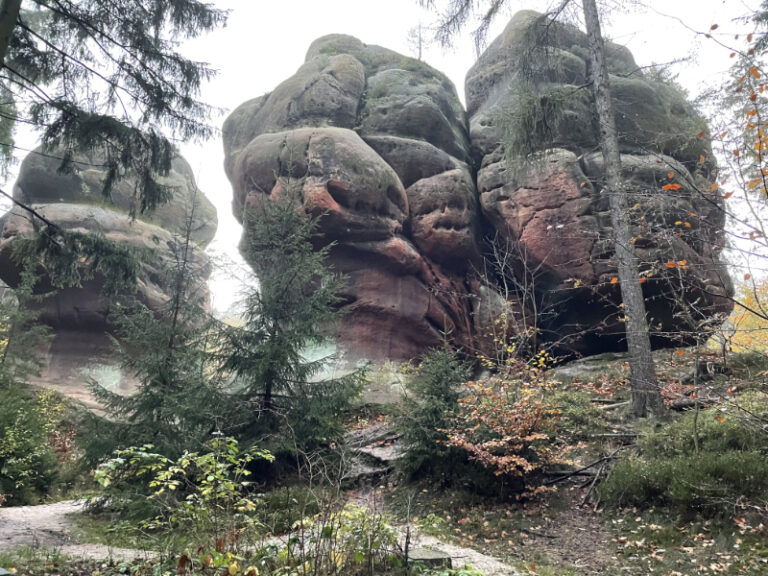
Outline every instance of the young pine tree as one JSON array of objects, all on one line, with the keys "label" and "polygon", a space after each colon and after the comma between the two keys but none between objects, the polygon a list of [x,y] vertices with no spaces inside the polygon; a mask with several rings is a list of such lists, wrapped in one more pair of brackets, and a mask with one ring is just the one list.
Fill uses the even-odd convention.
[{"label": "young pine tree", "polygon": [[395,426],[407,451],[399,463],[404,473],[411,478],[425,474],[445,473],[450,474],[457,464],[465,461],[466,457],[460,450],[447,444],[447,435],[439,430],[450,428],[450,415],[458,406],[458,400],[465,384],[471,377],[471,368],[448,349],[433,349],[426,353],[408,386],[408,394],[404,397],[395,417]]},{"label": "young pine tree", "polygon": [[244,327],[229,328],[226,367],[236,375],[240,389],[239,396],[249,412],[250,422],[244,434],[253,438],[277,433],[278,440],[296,444],[301,449],[310,449],[327,442],[341,433],[340,415],[347,409],[350,401],[359,391],[361,379],[358,372],[336,379],[319,379],[319,373],[331,358],[309,360],[306,355],[310,348],[326,342],[328,333],[337,317],[343,281],[326,263],[331,246],[315,249],[312,240],[317,240],[319,217],[304,214],[301,203],[301,189],[296,181],[285,180],[279,191],[250,209],[245,218],[248,235],[247,249],[260,285],[245,297]]},{"label": "young pine tree", "polygon": [[123,396],[99,386],[93,388],[94,393],[114,422],[94,421],[92,425],[114,427],[111,433],[115,445],[91,446],[91,456],[103,455],[115,448],[150,443],[157,452],[170,457],[175,456],[187,449],[196,450],[216,431],[225,429],[228,424],[227,397],[224,392],[225,382],[212,351],[219,323],[207,312],[207,290],[191,235],[194,211],[188,215],[184,234],[171,247],[171,255],[161,264],[166,270],[166,282],[171,296],[160,310],[151,310],[140,302],[118,305],[112,319],[116,326],[118,337],[115,342],[124,357],[124,367],[137,377],[140,385],[134,394]]}]

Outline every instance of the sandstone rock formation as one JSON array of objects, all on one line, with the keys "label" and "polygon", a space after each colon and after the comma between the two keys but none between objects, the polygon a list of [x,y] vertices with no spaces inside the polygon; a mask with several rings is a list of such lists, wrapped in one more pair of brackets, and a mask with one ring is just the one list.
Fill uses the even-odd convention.
[{"label": "sandstone rock formation", "polygon": [[[482,286],[478,276],[489,237],[510,247],[513,273],[527,285],[528,294],[505,293],[514,311],[537,312],[542,337],[559,343],[560,349],[585,354],[621,348],[623,331],[606,196],[601,191],[603,170],[592,111],[586,36],[571,25],[546,24],[535,12],[520,12],[466,76],[466,115],[448,78],[421,62],[340,34],[316,39],[298,71],[272,92],[242,104],[224,124],[225,169],[234,189],[234,211],[243,222],[246,211],[280,192],[281,178],[290,178],[301,186],[305,211],[324,215],[320,226],[326,242],[335,242],[329,263],[349,277],[346,311],[337,338],[353,357],[406,359],[439,342],[444,333],[465,349],[476,350],[502,306],[493,290]],[[719,261],[723,223],[720,197],[709,192],[713,167],[708,140],[697,137],[704,124],[674,85],[641,73],[628,50],[610,43],[607,48],[632,213],[656,344],[671,343],[665,334],[729,310],[730,279]],[[685,300],[696,302],[695,319],[680,316]],[[688,287],[684,297],[674,288],[682,282]],[[248,259],[248,229],[242,245]]]},{"label": "sandstone rock formation", "polygon": [[[470,133],[476,160],[478,193],[483,214],[495,231],[513,241],[527,269],[538,271],[535,288],[542,331],[550,339],[559,339],[563,348],[586,354],[621,349],[623,329],[617,278],[607,197],[603,192],[603,160],[598,145],[598,128],[592,109],[586,36],[572,26],[548,22],[535,12],[519,12],[468,73],[466,83]],[[719,256],[723,243],[724,212],[719,194],[711,192],[714,165],[708,139],[698,135],[705,130],[705,124],[675,85],[642,72],[626,48],[608,42],[606,50],[626,182],[636,250],[639,258],[654,345],[677,344],[688,340],[703,319],[730,312],[731,282]]]},{"label": "sandstone rock formation", "polygon": [[[473,332],[471,287],[465,274],[479,258],[477,239],[479,218],[464,111],[454,88],[445,76],[423,63],[348,36],[334,35],[321,38],[310,46],[304,66],[271,93],[243,104],[224,122],[225,167],[234,189],[234,211],[242,222],[244,211],[280,191],[278,178],[291,178],[302,186],[304,209],[311,213],[325,213],[320,226],[326,242],[336,242],[329,263],[349,277],[347,312],[339,327],[339,339],[353,355],[374,358],[406,358],[440,341],[441,333],[450,333],[460,344],[470,346]],[[242,246],[247,246],[247,229]]]},{"label": "sandstone rock formation", "polygon": [[[213,237],[217,226],[216,210],[195,184],[192,170],[182,157],[174,158],[172,170],[161,182],[173,189],[174,199],[150,215],[139,214],[134,221],[128,216],[135,182],[125,178],[117,184],[109,201],[100,194],[105,173],[96,157],[79,154],[73,174],[60,174],[57,170],[60,163],[54,156],[32,153],[23,161],[13,193],[15,198],[32,207],[45,218],[66,230],[97,234],[131,247],[152,250],[155,256],[144,262],[137,283],[137,298],[154,310],[167,301],[168,280],[159,263],[183,243],[183,234],[191,213],[193,248],[191,262],[201,279],[201,290],[210,272],[208,259],[203,250]],[[86,380],[94,379],[112,389],[124,389],[132,385],[131,375],[123,374],[109,337],[108,317],[112,303],[101,295],[103,279],[97,276],[78,287],[60,289],[40,303],[40,320],[52,328],[53,337],[42,352],[45,366],[39,382],[88,401]],[[0,219],[0,280],[14,286],[19,278],[18,266],[11,255],[14,238],[32,235],[41,223],[17,206]],[[36,286],[38,293],[47,293],[51,288],[46,278],[41,278]]]}]

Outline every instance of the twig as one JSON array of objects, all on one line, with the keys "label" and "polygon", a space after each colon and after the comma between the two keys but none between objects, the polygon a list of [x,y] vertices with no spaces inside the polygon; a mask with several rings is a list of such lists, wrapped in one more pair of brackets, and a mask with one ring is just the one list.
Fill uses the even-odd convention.
[{"label": "twig", "polygon": [[604,462],[598,470],[591,483],[579,506],[580,507],[584,506],[591,495],[598,480],[606,466],[606,462]]},{"label": "twig", "polygon": [[616,453],[621,450],[625,446],[620,446],[610,454],[597,460],[586,466],[574,471],[560,477],[544,483],[544,487],[545,486],[553,485],[567,479],[593,467],[597,465],[607,461],[613,459]]},{"label": "twig", "polygon": [[626,402],[622,402],[599,407],[600,410],[609,410],[628,405],[630,404],[630,401],[624,401]]}]

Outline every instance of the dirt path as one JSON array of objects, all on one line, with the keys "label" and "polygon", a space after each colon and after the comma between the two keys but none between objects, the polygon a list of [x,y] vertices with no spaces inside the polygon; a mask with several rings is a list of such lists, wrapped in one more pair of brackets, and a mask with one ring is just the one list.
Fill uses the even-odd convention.
[{"label": "dirt path", "polygon": [[[69,514],[82,512],[85,502],[81,501],[64,501],[53,504],[0,509],[0,550],[8,550],[22,546],[29,546],[42,549],[54,549],[67,556],[100,560],[111,559],[120,561],[151,557],[153,552],[129,549],[115,548],[99,544],[79,544],[73,541],[71,534],[72,524],[68,517]],[[512,567],[496,559],[471,549],[445,543],[433,537],[417,534],[413,536],[412,545],[437,549],[451,556],[455,567],[469,565],[484,572],[489,576],[517,576],[518,572]],[[364,503],[365,498],[359,498],[357,503]]]},{"label": "dirt path", "polygon": [[[411,547],[432,548],[448,554],[452,560],[453,568],[459,568],[468,565],[475,569],[483,571],[488,576],[520,576],[520,572],[512,566],[497,559],[473,549],[447,543],[442,541],[437,538],[411,531]],[[381,505],[373,491],[351,491],[348,495],[348,503],[366,507],[370,510],[381,512]],[[393,526],[400,534],[401,543],[405,541],[406,531],[402,526]]]},{"label": "dirt path", "polygon": [[100,560],[109,559],[122,561],[150,557],[153,553],[139,550],[115,548],[99,544],[79,544],[73,541],[70,533],[73,526],[66,515],[81,512],[86,502],[82,501],[64,501],[53,504],[7,508],[0,508],[0,550],[4,551],[23,546],[45,549],[54,549],[67,556]]},{"label": "dirt path", "polygon": [[488,576],[519,576],[520,573],[513,567],[495,558],[483,554],[475,550],[445,543],[436,538],[417,534],[412,543],[420,547],[433,548],[450,555],[454,568],[459,568],[468,565],[475,569],[483,571]]}]

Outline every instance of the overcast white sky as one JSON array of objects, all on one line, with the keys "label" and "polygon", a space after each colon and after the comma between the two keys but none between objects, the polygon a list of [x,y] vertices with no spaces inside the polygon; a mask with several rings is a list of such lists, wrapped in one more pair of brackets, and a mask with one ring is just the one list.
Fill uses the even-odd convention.
[{"label": "overcast white sky", "polygon": [[[307,48],[315,38],[330,33],[349,33],[369,44],[378,44],[403,53],[414,55],[407,42],[408,30],[422,22],[428,25],[433,17],[419,8],[416,0],[212,0],[215,5],[232,10],[227,27],[186,45],[184,51],[190,57],[210,63],[220,74],[204,88],[203,99],[213,105],[230,111],[246,100],[270,91],[293,73],[303,62]],[[694,95],[730,66],[729,51],[691,31],[708,31],[712,23],[720,24],[713,37],[732,44],[736,31],[744,33],[745,27],[734,22],[734,18],[748,13],[759,4],[759,0],[650,0],[646,2],[614,0],[625,9],[613,11],[603,22],[604,34],[631,49],[639,65],[668,62],[691,56],[693,60],[672,67],[672,71],[679,74],[679,81]],[[217,206],[220,228],[210,250],[234,256],[241,231],[230,211],[231,189],[223,169],[223,152],[220,138],[206,143],[182,145],[182,152],[196,172],[199,186]],[[436,45],[425,51],[423,59],[451,78],[463,100],[464,75],[475,60],[474,45],[468,29],[448,51]],[[231,271],[215,273],[212,285],[215,309],[222,311],[229,307],[239,287]],[[547,9],[547,0],[509,0],[508,12],[499,16],[489,34],[491,40],[501,31],[513,12],[522,8]],[[213,120],[220,127],[222,117]]]}]

